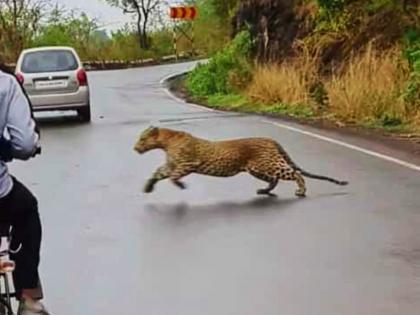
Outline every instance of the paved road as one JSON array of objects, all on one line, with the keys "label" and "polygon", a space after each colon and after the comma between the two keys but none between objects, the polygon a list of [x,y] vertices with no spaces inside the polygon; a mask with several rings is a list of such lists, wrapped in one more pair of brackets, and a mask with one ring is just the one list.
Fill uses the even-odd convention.
[{"label": "paved road", "polygon": [[[191,63],[131,70],[90,73],[94,119],[92,125],[82,125],[70,118],[42,119],[44,154],[28,164],[15,163],[12,170],[39,195],[44,231],[42,270],[48,305],[55,315],[105,315],[128,314],[167,315],[382,315],[420,314],[420,172],[346,148],[272,125],[257,117],[211,112],[174,101],[163,92],[159,82],[166,75],[188,68]],[[169,183],[161,183],[154,194],[146,196],[140,192],[145,180],[164,159],[163,153],[153,152],[144,156],[137,156],[132,149],[136,135],[151,123],[186,130],[200,136],[212,139],[252,136],[268,136],[279,140],[299,164],[310,170],[348,180],[352,184],[345,188],[322,182],[308,181],[309,193],[305,200],[294,198],[294,183],[281,183],[277,189],[278,199],[255,197],[255,190],[263,184],[246,175],[226,179],[192,176],[187,179],[189,190],[181,191]]]}]

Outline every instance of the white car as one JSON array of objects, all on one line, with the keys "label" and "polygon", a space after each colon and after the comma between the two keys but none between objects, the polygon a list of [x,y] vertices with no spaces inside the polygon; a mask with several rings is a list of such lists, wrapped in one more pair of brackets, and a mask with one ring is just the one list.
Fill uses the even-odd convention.
[{"label": "white car", "polygon": [[91,117],[90,97],[88,81],[86,72],[79,57],[74,49],[69,47],[43,47],[23,50],[18,60],[15,72],[16,76],[24,88],[32,103],[34,111],[69,110],[76,110],[83,121],[90,121]]}]

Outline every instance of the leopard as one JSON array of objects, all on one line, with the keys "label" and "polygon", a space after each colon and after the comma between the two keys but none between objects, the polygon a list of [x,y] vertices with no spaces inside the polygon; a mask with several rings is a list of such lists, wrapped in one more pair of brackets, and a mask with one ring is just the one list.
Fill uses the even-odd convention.
[{"label": "leopard", "polygon": [[159,167],[147,181],[143,189],[143,193],[151,193],[158,182],[167,179],[181,189],[186,189],[186,184],[180,180],[190,174],[198,174],[219,177],[230,177],[245,172],[262,181],[266,182],[269,186],[257,190],[258,195],[276,196],[272,193],[280,180],[295,181],[297,185],[296,196],[305,198],[307,190],[304,177],[320,180],[328,181],[341,186],[347,185],[348,181],[342,181],[326,176],[309,173],[295,164],[289,155],[281,145],[273,139],[260,137],[232,139],[216,141],[212,141],[196,137],[184,131],[150,126],[141,132],[134,146],[134,150],[139,154],[143,154],[149,151],[157,149],[163,150],[166,154],[166,163]]}]

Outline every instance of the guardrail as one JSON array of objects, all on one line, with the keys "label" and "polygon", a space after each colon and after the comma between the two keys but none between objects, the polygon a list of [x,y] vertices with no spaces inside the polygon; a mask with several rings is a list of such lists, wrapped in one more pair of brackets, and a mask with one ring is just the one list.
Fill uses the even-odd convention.
[{"label": "guardrail", "polygon": [[[162,64],[170,62],[192,60],[193,58],[188,54],[179,54],[178,56],[174,55],[164,56],[160,58],[151,58],[134,60],[130,61],[118,60],[105,60],[83,61],[83,65],[87,71],[98,70],[109,70],[120,69],[133,68],[154,65]],[[6,64],[6,66],[10,71],[14,71],[16,64],[12,63],[13,64]]]}]

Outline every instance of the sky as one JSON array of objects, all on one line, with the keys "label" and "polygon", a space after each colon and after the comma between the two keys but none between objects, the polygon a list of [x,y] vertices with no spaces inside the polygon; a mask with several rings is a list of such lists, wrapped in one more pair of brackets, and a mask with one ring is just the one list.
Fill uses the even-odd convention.
[{"label": "sky", "polygon": [[83,11],[93,18],[99,18],[99,25],[107,25],[103,27],[108,30],[112,30],[117,29],[121,27],[126,23],[131,21],[130,15],[124,15],[121,9],[116,8],[112,7],[105,2],[105,0],[54,0],[51,2],[56,2],[60,5],[64,6],[68,9],[77,9]]},{"label": "sky", "polygon": [[[115,30],[121,27],[126,23],[131,21],[130,15],[124,15],[121,9],[115,8],[107,4],[105,0],[52,0],[53,3],[56,2],[60,5],[64,5],[68,9],[77,9],[83,11],[93,18],[98,18],[100,22],[98,23],[101,25],[105,25],[103,29],[110,30]],[[170,0],[168,1],[175,4],[181,2],[178,0]]]}]

